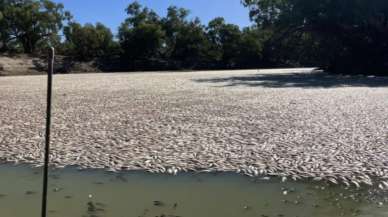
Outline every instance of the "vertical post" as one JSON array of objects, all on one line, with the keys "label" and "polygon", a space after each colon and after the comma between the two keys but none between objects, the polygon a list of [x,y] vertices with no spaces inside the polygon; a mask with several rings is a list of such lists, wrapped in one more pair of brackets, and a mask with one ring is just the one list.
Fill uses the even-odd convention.
[{"label": "vertical post", "polygon": [[45,144],[44,160],[43,183],[42,204],[41,213],[41,217],[46,217],[47,213],[47,203],[48,181],[48,171],[50,156],[50,139],[51,117],[51,112],[52,90],[52,80],[54,68],[55,51],[53,47],[51,47],[49,51],[48,71],[47,88],[47,98],[46,121]]}]

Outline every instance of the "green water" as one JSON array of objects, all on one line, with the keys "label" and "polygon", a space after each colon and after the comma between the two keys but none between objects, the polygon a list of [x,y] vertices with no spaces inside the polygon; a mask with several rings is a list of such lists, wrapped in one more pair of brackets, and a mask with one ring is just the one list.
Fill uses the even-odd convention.
[{"label": "green water", "polygon": [[[315,183],[290,182],[282,183],[279,179],[263,180],[254,180],[243,176],[228,174],[187,174],[176,176],[156,175],[139,172],[116,174],[99,171],[79,171],[75,169],[65,169],[51,172],[49,186],[49,217],[174,217],[178,216],[183,217],[279,217],[286,216],[297,217],[374,216],[388,216],[388,207],[364,200],[365,190],[352,190]],[[41,171],[24,166],[0,166],[0,217],[31,217],[40,215],[41,187]]]}]

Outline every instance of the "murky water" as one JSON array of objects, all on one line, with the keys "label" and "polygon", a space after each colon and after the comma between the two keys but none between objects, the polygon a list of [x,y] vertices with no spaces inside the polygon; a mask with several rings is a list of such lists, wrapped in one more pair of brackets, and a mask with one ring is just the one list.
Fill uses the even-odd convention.
[{"label": "murky water", "polygon": [[[156,175],[138,172],[116,174],[99,171],[79,171],[75,169],[65,169],[51,172],[50,179],[49,202],[49,217],[177,217],[235,217],[239,216],[246,217],[285,217],[289,216],[293,217],[370,216],[388,216],[388,207],[380,204],[368,202],[360,195],[366,193],[362,190],[346,190],[341,187],[336,187],[313,183],[292,182],[282,183],[279,179],[263,180],[255,180],[241,176],[229,174],[187,174],[176,176]],[[26,217],[39,216],[40,212],[41,190],[41,171],[24,166],[0,166],[0,217]]]}]

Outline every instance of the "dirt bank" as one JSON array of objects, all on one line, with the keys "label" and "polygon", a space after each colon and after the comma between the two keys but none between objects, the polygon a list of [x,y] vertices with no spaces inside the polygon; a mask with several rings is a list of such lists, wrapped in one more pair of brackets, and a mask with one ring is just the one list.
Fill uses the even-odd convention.
[{"label": "dirt bank", "polygon": [[[47,62],[46,58],[42,57],[34,57],[26,55],[19,55],[13,56],[5,55],[1,56],[0,54],[0,76],[7,76],[30,75],[34,75],[45,74],[47,70]],[[55,64],[55,73],[79,73],[96,72],[100,71],[94,62],[78,62],[66,57],[62,56],[57,56]]]}]

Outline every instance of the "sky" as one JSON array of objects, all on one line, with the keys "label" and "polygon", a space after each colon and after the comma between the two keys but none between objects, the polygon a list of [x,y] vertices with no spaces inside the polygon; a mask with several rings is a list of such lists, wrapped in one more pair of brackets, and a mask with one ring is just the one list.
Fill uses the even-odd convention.
[{"label": "sky", "polygon": [[[190,10],[191,14],[190,18],[199,17],[202,23],[206,24],[214,18],[220,16],[224,17],[227,22],[239,25],[241,27],[249,26],[250,25],[248,9],[243,6],[240,2],[240,0],[138,0],[139,3],[152,9],[157,12],[161,16],[165,16],[168,6],[173,5],[180,7],[183,7]],[[121,22],[126,18],[125,9],[133,0],[52,0],[55,2],[64,4],[66,10],[68,10],[73,14],[75,21],[82,23],[80,24],[101,22],[111,28],[113,32],[117,32],[117,29]]]}]

